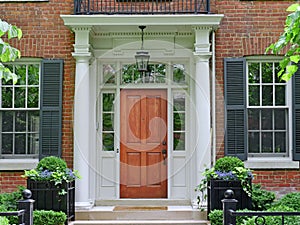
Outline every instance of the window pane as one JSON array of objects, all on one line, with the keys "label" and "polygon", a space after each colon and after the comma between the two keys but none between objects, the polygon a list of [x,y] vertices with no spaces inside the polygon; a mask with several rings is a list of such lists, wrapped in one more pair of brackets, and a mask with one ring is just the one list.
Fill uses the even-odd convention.
[{"label": "window pane", "polygon": [[285,86],[281,86],[277,85],[276,87],[275,85],[275,105],[278,106],[282,106],[286,105],[285,90]]},{"label": "window pane", "polygon": [[114,104],[114,94],[112,93],[104,93],[103,96],[103,101],[102,99],[103,107],[103,111],[106,112],[113,112],[114,106],[113,108]]},{"label": "window pane", "polygon": [[259,133],[257,132],[249,132],[248,136],[249,148],[249,153],[259,153],[260,149],[259,140]]},{"label": "window pane", "polygon": [[102,138],[103,150],[106,151],[114,151],[114,134],[112,133],[104,133],[102,134]]},{"label": "window pane", "polygon": [[38,154],[39,144],[39,135],[38,133],[36,134],[29,134],[28,137],[28,154]]},{"label": "window pane", "polygon": [[273,139],[272,135],[273,136],[271,132],[263,132],[262,135],[262,153],[272,153],[273,151]]},{"label": "window pane", "polygon": [[14,112],[10,111],[3,111],[2,114],[2,132],[12,132],[13,130],[13,116]]},{"label": "window pane", "polygon": [[174,150],[185,150],[185,133],[178,133],[174,132],[173,136],[174,140],[173,138],[173,144]]},{"label": "window pane", "polygon": [[20,85],[26,85],[26,65],[16,65],[15,68],[15,73],[18,77],[17,83],[15,84]]},{"label": "window pane", "polygon": [[15,103],[14,107],[17,108],[25,108],[26,89],[24,88],[16,87],[15,90]]},{"label": "window pane", "polygon": [[280,68],[279,63],[275,63],[275,75],[274,73],[275,79],[275,83],[286,83],[286,81],[282,79],[279,79],[278,74],[281,69]]},{"label": "window pane", "polygon": [[173,109],[175,111],[185,111],[185,94],[183,93],[175,93],[173,99],[174,97],[173,104],[174,104]]},{"label": "window pane", "polygon": [[251,86],[253,85],[249,86],[249,105],[252,106],[259,106],[260,104],[260,90],[259,86]]},{"label": "window pane", "polygon": [[174,130],[177,131],[184,131],[185,129],[185,113],[174,113],[173,124],[174,122]]},{"label": "window pane", "polygon": [[248,112],[248,129],[251,130],[259,130],[260,128],[259,123],[260,119],[259,121],[259,116],[260,110],[254,109],[249,109]]},{"label": "window pane", "polygon": [[111,113],[107,114],[103,114],[103,126],[102,130],[105,131],[111,131],[115,130],[113,128],[114,115]]},{"label": "window pane", "polygon": [[13,134],[2,134],[2,154],[13,154]]},{"label": "window pane", "polygon": [[28,65],[28,85],[39,85],[39,65],[37,64],[35,65]]},{"label": "window pane", "polygon": [[103,75],[104,83],[109,84],[115,84],[116,74],[116,66],[111,64],[104,64],[103,67]]},{"label": "window pane", "polygon": [[11,87],[2,87],[2,108],[12,108],[12,102],[13,90],[12,92],[13,88]]},{"label": "window pane", "polygon": [[262,105],[265,106],[272,106],[273,104],[273,86],[263,86],[262,89]]},{"label": "window pane", "polygon": [[[13,83],[12,79],[5,81],[5,79],[2,79],[2,85],[12,85]],[[14,72],[14,66],[10,64],[5,65],[6,67],[6,68],[10,69],[11,72]]]},{"label": "window pane", "polygon": [[260,78],[259,67],[259,63],[249,63],[248,72],[248,82],[253,84],[254,83],[260,83]]},{"label": "window pane", "polygon": [[271,130],[273,129],[272,122],[273,121],[272,118],[272,110],[264,109],[262,110],[261,111],[261,124],[262,130]]},{"label": "window pane", "polygon": [[28,114],[28,131],[31,132],[38,132],[39,130],[39,111],[29,111]]},{"label": "window pane", "polygon": [[276,109],[275,111],[274,109],[275,123],[275,130],[285,130],[286,128],[286,110],[284,109]]},{"label": "window pane", "polygon": [[273,63],[263,63],[261,64],[262,68],[261,68],[262,70],[262,83],[273,83]]},{"label": "window pane", "polygon": [[15,137],[16,141],[15,139],[15,154],[26,154],[26,134],[16,134]]},{"label": "window pane", "polygon": [[173,81],[176,83],[184,83],[185,81],[185,72],[184,74],[185,69],[183,64],[174,64],[173,67]]},{"label": "window pane", "polygon": [[39,88],[35,87],[29,87],[28,90],[27,104],[27,108],[38,108],[39,106]]},{"label": "window pane", "polygon": [[15,122],[15,131],[18,132],[26,132],[26,112],[24,111],[18,111],[14,114],[16,115]]},{"label": "window pane", "polygon": [[275,135],[275,153],[285,153],[286,151],[286,133],[284,132],[276,132]]},{"label": "window pane", "polygon": [[122,72],[122,83],[132,83],[140,78],[140,73],[137,69],[136,65],[134,64],[130,64],[132,65],[123,65]]}]

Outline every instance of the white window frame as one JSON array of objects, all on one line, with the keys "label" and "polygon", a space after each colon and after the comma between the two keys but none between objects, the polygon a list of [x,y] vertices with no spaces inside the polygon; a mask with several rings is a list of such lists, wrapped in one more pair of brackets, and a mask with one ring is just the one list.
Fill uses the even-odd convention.
[{"label": "white window frame", "polygon": [[[287,123],[288,131],[288,144],[287,146],[288,150],[288,154],[286,157],[280,156],[257,157],[253,156],[249,157],[245,162],[245,166],[249,168],[258,169],[280,169],[284,168],[288,169],[299,168],[299,163],[292,160],[292,132],[293,125],[292,116],[292,82],[291,80],[286,83],[286,107],[280,107],[283,108],[288,108],[288,125]],[[252,57],[246,57],[246,94],[247,110],[249,109],[248,94],[248,62],[278,62],[282,59],[281,57],[259,56],[254,56]],[[247,131],[247,143],[248,141],[248,129]],[[264,108],[262,107],[255,107],[258,108]],[[265,107],[268,108],[270,107]],[[247,120],[248,122],[248,117]]]},{"label": "white window frame", "polygon": [[[34,158],[29,156],[29,158],[20,157],[12,158],[1,158],[0,161],[0,171],[3,170],[9,171],[12,170],[27,170],[35,168],[39,161],[38,157],[34,157]],[[4,110],[23,110],[27,111],[32,110],[40,110],[41,87],[41,59],[37,58],[25,59],[27,58],[24,58],[17,60],[8,64],[17,64],[22,65],[31,64],[29,65],[35,64],[39,64],[39,106],[36,108],[4,108]]]}]

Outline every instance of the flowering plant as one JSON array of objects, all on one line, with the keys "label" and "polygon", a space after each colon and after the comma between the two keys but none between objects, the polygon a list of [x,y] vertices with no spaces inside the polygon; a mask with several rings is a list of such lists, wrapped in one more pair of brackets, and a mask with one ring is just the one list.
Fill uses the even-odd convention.
[{"label": "flowering plant", "polygon": [[[58,157],[52,156],[42,158],[35,169],[27,170],[25,170],[24,175],[21,176],[31,180],[40,181],[53,181],[55,186],[58,186],[64,182],[71,182],[78,178],[80,178],[80,176],[77,170],[72,171],[71,169],[67,168],[67,166],[66,162],[62,159]],[[62,190],[60,194],[65,194],[64,190]]]},{"label": "flowering plant", "polygon": [[236,157],[227,156],[222,158],[218,159],[213,167],[209,169],[207,167],[203,173],[203,178],[200,183],[196,188],[195,191],[200,191],[202,197],[198,196],[198,204],[205,200],[207,196],[204,192],[206,191],[209,181],[213,179],[217,180],[234,181],[240,181],[243,189],[250,198],[252,194],[252,187],[249,182],[253,177],[251,170],[245,168],[243,161],[242,161]]}]

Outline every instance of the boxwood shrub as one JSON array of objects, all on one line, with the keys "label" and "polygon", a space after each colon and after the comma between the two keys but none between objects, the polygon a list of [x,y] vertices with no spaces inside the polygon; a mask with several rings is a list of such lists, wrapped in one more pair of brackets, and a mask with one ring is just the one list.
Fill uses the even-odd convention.
[{"label": "boxwood shrub", "polygon": [[50,210],[35,210],[33,213],[33,225],[64,225],[65,222],[67,218],[65,213],[63,212],[58,212]]}]

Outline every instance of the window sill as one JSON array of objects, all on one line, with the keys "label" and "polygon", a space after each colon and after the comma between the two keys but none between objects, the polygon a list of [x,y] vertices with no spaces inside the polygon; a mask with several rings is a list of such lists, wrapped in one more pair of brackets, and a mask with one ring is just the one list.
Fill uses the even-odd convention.
[{"label": "window sill", "polygon": [[293,161],[289,158],[269,158],[263,157],[265,158],[248,158],[248,160],[244,162],[246,167],[252,169],[298,169],[299,167],[299,162],[297,161]]},{"label": "window sill", "polygon": [[29,170],[35,168],[38,163],[39,160],[37,159],[0,159],[0,171],[10,171],[25,170]]}]

